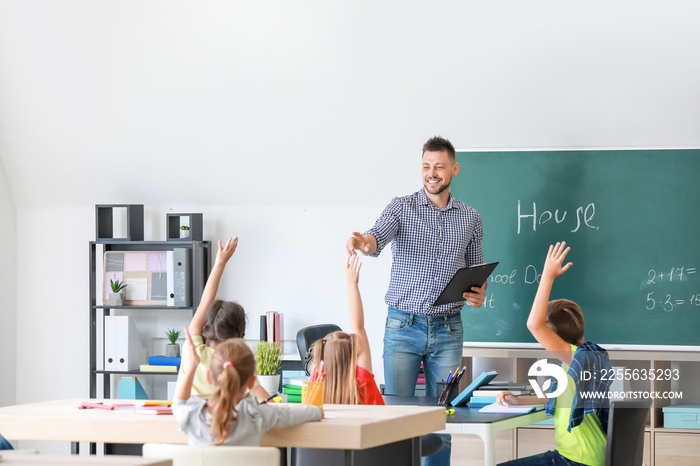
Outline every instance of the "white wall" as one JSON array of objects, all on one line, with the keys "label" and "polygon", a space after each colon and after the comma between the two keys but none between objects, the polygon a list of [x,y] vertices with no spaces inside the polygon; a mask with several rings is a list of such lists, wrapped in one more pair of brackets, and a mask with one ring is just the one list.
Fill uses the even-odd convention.
[{"label": "white wall", "polygon": [[17,217],[15,204],[7,181],[6,174],[0,156],[0,226],[0,278],[0,406],[12,405],[16,402],[17,360],[16,313],[17,303],[16,298],[17,281],[16,277],[17,225]]},{"label": "white wall", "polygon": [[[0,264],[4,274],[17,272],[17,382],[17,402],[87,395],[88,385],[87,243],[94,238],[94,203],[142,203],[147,207],[146,239],[164,239],[165,212],[203,212],[207,239],[240,235],[240,248],[224,278],[220,296],[241,301],[251,315],[249,334],[256,335],[258,313],[273,307],[287,314],[287,339],[300,326],[331,319],[346,325],[342,266],[344,242],[352,230],[369,228],[391,197],[418,190],[420,146],[429,137],[440,133],[461,148],[594,146],[700,146],[700,31],[695,24],[700,8],[695,1],[635,1],[579,3],[553,1],[459,2],[383,2],[157,1],[46,1],[4,0],[0,5],[0,154],[17,208],[17,265]],[[361,280],[378,379],[382,382],[381,337],[390,254],[378,260],[366,259]],[[464,167],[459,177],[477,180],[479,175]],[[51,361],[40,372],[35,368],[39,361]]]}]

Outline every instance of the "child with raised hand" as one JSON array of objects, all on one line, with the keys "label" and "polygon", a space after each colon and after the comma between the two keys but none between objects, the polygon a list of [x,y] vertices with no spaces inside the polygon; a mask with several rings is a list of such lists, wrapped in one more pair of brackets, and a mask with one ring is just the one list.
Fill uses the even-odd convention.
[{"label": "child with raised hand", "polygon": [[[343,404],[384,405],[384,401],[374,379],[369,342],[365,328],[363,307],[359,289],[359,275],[361,264],[357,255],[352,255],[347,260],[345,266],[349,303],[350,321],[352,332],[350,334],[340,331],[334,332],[313,344],[314,366],[319,367],[323,361],[323,369],[326,374],[324,381],[324,403]],[[337,451],[313,449],[297,449],[297,464],[305,465],[326,464],[334,464],[343,459],[337,457]],[[444,464],[449,464],[449,456],[443,459]],[[430,464],[428,457],[425,464]]]},{"label": "child with raised hand", "polygon": [[212,356],[206,378],[215,388],[208,400],[195,396],[191,397],[191,385],[200,360],[189,331],[185,326],[186,344],[189,356],[186,370],[183,377],[178,381],[172,408],[180,430],[188,435],[188,445],[259,446],[262,435],[268,430],[274,427],[285,427],[309,421],[319,421],[323,416],[320,408],[312,405],[280,406],[261,404],[254,397],[246,396],[246,391],[255,385],[255,359],[252,351],[242,339],[236,338],[219,343]]},{"label": "child with raised hand", "polygon": [[[244,310],[240,304],[231,301],[215,300],[221,278],[227,263],[237,248],[238,238],[229,239],[224,246],[219,239],[217,253],[214,265],[204,288],[201,300],[188,328],[196,352],[201,363],[196,366],[193,380],[191,386],[193,395],[205,395],[213,392],[213,384],[207,380],[206,373],[211,358],[215,350],[220,343],[231,338],[243,338],[245,333],[246,318]],[[251,392],[260,402],[269,396],[266,390],[256,383]],[[188,364],[187,357],[189,353],[184,353],[178,380],[186,375]]]},{"label": "child with raised hand", "polygon": [[383,405],[384,401],[374,379],[369,342],[364,325],[364,313],[359,288],[359,275],[361,264],[357,255],[353,255],[348,258],[345,266],[349,300],[350,318],[352,333],[349,334],[341,331],[333,332],[314,344],[313,349],[315,367],[319,367],[322,360],[324,364],[324,370],[327,374],[324,381],[324,403],[341,404],[366,404]]},{"label": "child with raised hand", "polygon": [[[566,389],[556,398],[547,398],[547,413],[554,416],[556,450],[504,463],[500,466],[559,465],[576,465],[605,466],[606,437],[609,401],[606,397],[611,381],[592,378],[587,381],[581,375],[585,373],[600,374],[611,369],[606,350],[591,342],[585,342],[584,335],[585,326],[583,314],[579,306],[572,301],[564,299],[549,301],[550,294],[555,279],[563,274],[572,266],[571,262],[563,264],[570,249],[564,241],[549,247],[541,279],[526,326],[540,344],[561,362],[560,366],[567,375]],[[514,396],[509,392],[500,392],[497,397],[498,404],[541,404],[542,399],[535,396]],[[550,394],[558,390],[557,380],[553,378]],[[602,397],[580,395],[584,392],[591,393],[605,393]]]}]

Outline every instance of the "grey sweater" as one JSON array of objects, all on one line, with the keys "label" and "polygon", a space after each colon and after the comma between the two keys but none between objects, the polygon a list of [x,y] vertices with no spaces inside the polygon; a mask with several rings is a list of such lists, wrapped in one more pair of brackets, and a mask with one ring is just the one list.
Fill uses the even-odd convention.
[{"label": "grey sweater", "polygon": [[[322,412],[318,407],[310,405],[295,405],[297,406],[259,404],[255,397],[246,397],[237,406],[237,418],[230,424],[228,437],[222,445],[239,446],[259,446],[262,435],[268,430],[274,427],[285,427],[309,421],[319,421],[322,417]],[[187,400],[175,399],[172,405],[174,415],[179,425],[179,430],[188,434],[188,445],[209,445],[215,442],[211,434],[211,416],[207,409],[205,400],[194,395]]]}]

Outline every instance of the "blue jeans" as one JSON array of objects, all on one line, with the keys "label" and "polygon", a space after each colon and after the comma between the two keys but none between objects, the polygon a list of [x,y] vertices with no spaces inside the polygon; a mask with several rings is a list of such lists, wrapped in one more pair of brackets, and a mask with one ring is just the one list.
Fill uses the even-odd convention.
[{"label": "blue jeans", "polygon": [[564,457],[555,450],[551,450],[544,453],[501,463],[497,466],[575,466],[585,466],[585,465],[568,459]]},{"label": "blue jeans", "polygon": [[[460,314],[449,316],[433,317],[410,314],[390,307],[386,321],[383,352],[385,383],[385,393],[413,397],[421,362],[424,366],[426,389],[426,396],[437,396],[436,383],[447,378],[449,372],[461,368],[463,337],[463,328]],[[435,455],[425,458],[425,466],[449,465],[451,453],[451,435],[441,434],[444,444],[443,448]]]}]

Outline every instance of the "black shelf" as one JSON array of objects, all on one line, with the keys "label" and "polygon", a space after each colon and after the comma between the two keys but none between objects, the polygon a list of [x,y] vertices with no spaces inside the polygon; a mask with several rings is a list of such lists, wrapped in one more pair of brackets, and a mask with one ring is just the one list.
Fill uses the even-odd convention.
[{"label": "black shelf", "polygon": [[127,309],[161,310],[196,310],[196,307],[190,306],[178,306],[156,305],[125,305],[121,306],[99,305],[93,305],[91,309],[100,309],[123,310]]},{"label": "black shelf", "polygon": [[[162,241],[130,241],[122,239],[106,238],[100,238],[89,242],[89,271],[90,293],[89,299],[90,323],[90,398],[111,398],[111,375],[142,376],[140,375],[177,376],[177,372],[145,372],[137,370],[127,371],[110,371],[98,369],[98,365],[104,367],[102,361],[104,354],[97,355],[98,341],[104,347],[104,319],[114,311],[136,311],[151,310],[167,312],[172,310],[179,311],[189,311],[193,316],[199,302],[212,265],[212,249],[210,241],[196,241],[189,239]],[[97,271],[97,264],[98,244],[101,253],[108,252],[169,251],[175,248],[188,248],[192,250],[191,286],[191,294],[193,306],[139,305],[132,305],[114,306],[106,304],[97,304],[102,292],[102,270]],[[98,396],[98,384],[101,380],[102,394]],[[98,322],[103,330],[98,333]]]},{"label": "black shelf", "polygon": [[97,370],[93,371],[94,374],[111,375],[164,375],[177,376],[179,371],[179,365],[178,368],[178,372],[149,371],[115,371]]}]

